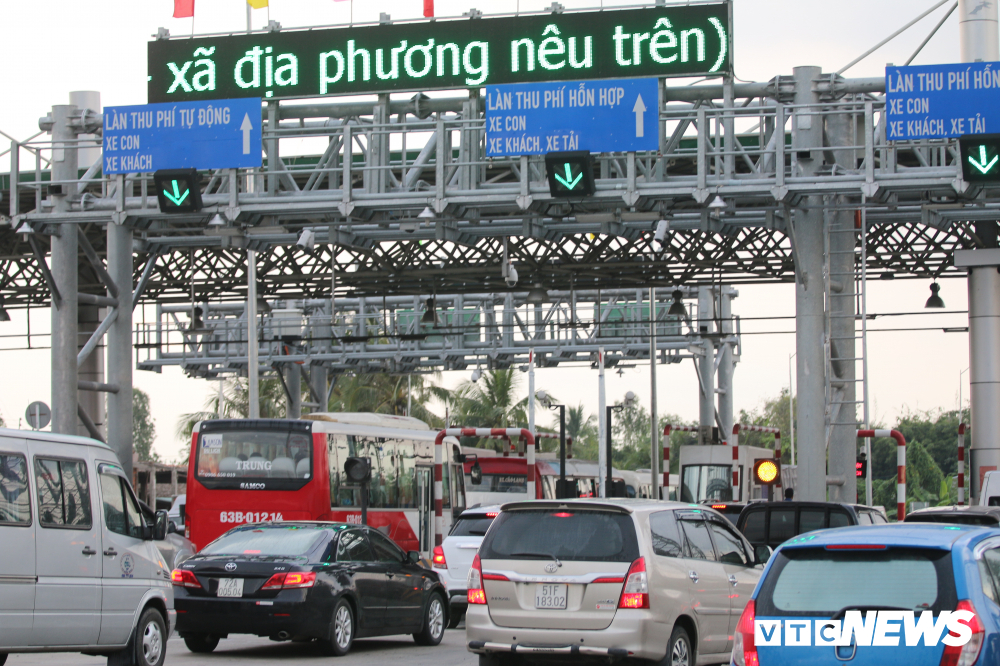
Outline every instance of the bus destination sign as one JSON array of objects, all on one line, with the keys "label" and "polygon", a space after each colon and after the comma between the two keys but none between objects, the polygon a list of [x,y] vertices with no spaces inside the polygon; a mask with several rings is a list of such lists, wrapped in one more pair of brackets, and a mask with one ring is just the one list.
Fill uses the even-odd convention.
[{"label": "bus destination sign", "polygon": [[278,99],[369,93],[479,87],[495,84],[647,77],[681,77],[724,74],[732,71],[730,2],[719,3],[438,21],[154,40],[148,44],[148,103],[247,97]]}]

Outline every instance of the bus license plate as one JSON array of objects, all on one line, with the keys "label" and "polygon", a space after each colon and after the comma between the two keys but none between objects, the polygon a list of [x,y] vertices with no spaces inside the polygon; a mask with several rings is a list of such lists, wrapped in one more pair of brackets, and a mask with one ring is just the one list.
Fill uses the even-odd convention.
[{"label": "bus license plate", "polygon": [[537,584],[535,595],[535,607],[539,609],[566,609],[567,605],[567,584]]},{"label": "bus license plate", "polygon": [[220,578],[217,593],[217,597],[242,597],[244,585],[244,578]]}]

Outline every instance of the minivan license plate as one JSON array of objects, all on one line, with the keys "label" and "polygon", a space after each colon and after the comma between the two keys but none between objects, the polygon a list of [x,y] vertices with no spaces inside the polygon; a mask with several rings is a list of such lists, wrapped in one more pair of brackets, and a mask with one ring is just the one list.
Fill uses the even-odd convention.
[{"label": "minivan license plate", "polygon": [[535,607],[541,609],[566,609],[567,605],[567,584],[536,584]]},{"label": "minivan license plate", "polygon": [[217,593],[217,597],[242,597],[244,585],[244,578],[220,578]]}]

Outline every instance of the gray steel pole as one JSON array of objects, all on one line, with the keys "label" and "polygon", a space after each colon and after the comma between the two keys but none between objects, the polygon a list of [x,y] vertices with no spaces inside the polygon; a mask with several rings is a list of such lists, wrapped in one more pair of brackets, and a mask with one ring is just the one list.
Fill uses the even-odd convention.
[{"label": "gray steel pole", "polygon": [[[823,196],[811,195],[803,199],[804,207],[794,211],[794,231],[795,253],[799,279],[796,285],[796,328],[798,464],[796,499],[815,501],[826,501],[825,392],[824,324],[825,307],[823,215]],[[797,110],[793,116],[793,151],[796,174],[814,175],[823,163],[822,144],[822,123],[820,118]],[[815,105],[819,101],[812,82],[821,75],[820,67],[799,67],[793,69],[796,106]]]},{"label": "gray steel pole", "polygon": [[536,431],[535,424],[535,390],[534,349],[529,350],[528,375],[528,381],[529,385],[528,392],[528,430],[534,435]]},{"label": "gray steel pole", "polygon": [[257,288],[256,265],[256,250],[247,250],[248,269],[247,333],[248,351],[248,367],[249,419],[260,419],[258,348],[257,319]]},{"label": "gray steel pole", "polygon": [[650,403],[651,437],[650,445],[651,463],[651,491],[658,500],[660,494],[657,490],[662,482],[662,478],[659,473],[662,444],[658,431],[657,396],[657,362],[656,331],[657,321],[655,288],[649,288],[650,314],[650,388],[651,392]]},{"label": "gray steel pole", "polygon": [[[713,428],[716,424],[715,417],[715,350],[712,340],[706,336],[702,338],[703,355],[698,358],[698,369],[700,377],[701,391],[699,405],[699,430],[700,444],[709,444],[713,442],[711,434]],[[698,318],[697,325],[699,333],[704,336],[714,332],[714,324],[712,316],[714,312],[714,299],[711,287],[701,286],[698,290]]]},{"label": "gray steel pole", "polygon": [[[720,433],[720,438],[723,443],[727,443],[731,440],[734,423],[734,396],[733,377],[735,366],[733,344],[723,344],[719,350],[720,359],[717,376],[718,384],[718,413],[724,432]],[[720,311],[721,327],[720,333],[724,335],[732,335],[734,331],[732,321],[732,299],[739,293],[731,287],[723,286],[718,293]]]},{"label": "gray steel pole", "polygon": [[560,469],[559,482],[556,495],[558,499],[568,499],[565,497],[566,475],[566,434],[565,411],[565,405],[559,405],[560,415],[560,448],[559,452],[560,460]]},{"label": "gray steel pole", "polygon": [[[78,401],[80,406],[89,416],[104,440],[107,441],[105,400],[104,392],[84,390],[78,392]],[[82,363],[78,363],[78,381],[105,384],[105,343],[99,342]],[[82,350],[92,335],[97,330],[103,319],[100,306],[78,304],[78,350]],[[90,437],[90,433],[81,422],[76,433],[81,436]]]},{"label": "gray steel pole", "polygon": [[[78,373],[77,364],[78,342],[78,245],[76,224],[60,224],[56,234],[51,236],[51,271],[62,300],[51,307],[51,373],[52,433],[77,435],[78,430]],[[52,107],[51,115],[54,122],[51,132],[53,142],[51,176],[53,183],[63,183],[63,192],[68,192],[69,182],[78,179],[77,151],[74,142],[76,135],[70,124],[71,116],[78,108],[71,105],[57,105]],[[70,209],[65,195],[53,195],[53,213],[60,214]]]},{"label": "gray steel pole", "polygon": [[[980,468],[1000,469],[1000,276],[994,266],[970,268],[968,284],[970,368],[971,449],[970,454],[970,498],[978,497],[980,489]],[[959,0],[960,53],[963,62],[985,61],[990,62],[1000,59],[1000,41],[997,4],[966,0]],[[976,231],[988,249],[998,247],[997,221],[976,223]]]},{"label": "gray steel pole", "polygon": [[300,419],[302,414],[302,367],[296,363],[288,363],[285,378],[288,389],[288,396],[286,396],[286,418],[291,419]]},{"label": "gray steel pole", "polygon": [[107,259],[108,271],[119,290],[119,302],[118,315],[108,331],[106,340],[107,372],[108,382],[119,386],[119,393],[107,393],[107,443],[115,451],[126,470],[127,476],[131,479],[133,452],[133,405],[132,398],[133,376],[132,298],[133,288],[133,229],[111,222],[107,228]]},{"label": "gray steel pole", "polygon": [[605,349],[601,346],[598,351],[599,386],[598,405],[599,430],[598,461],[598,478],[599,496],[603,498],[607,496],[608,489],[605,485],[605,475],[612,462],[608,459],[606,449],[600,444],[610,437],[610,421],[607,417],[605,383]]}]

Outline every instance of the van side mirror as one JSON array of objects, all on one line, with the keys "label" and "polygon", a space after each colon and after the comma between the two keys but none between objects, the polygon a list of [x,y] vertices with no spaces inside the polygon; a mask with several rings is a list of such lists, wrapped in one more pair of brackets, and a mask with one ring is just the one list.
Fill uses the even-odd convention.
[{"label": "van side mirror", "polygon": [[757,545],[754,550],[754,563],[755,565],[767,563],[773,553],[773,549],[767,545]]},{"label": "van side mirror", "polygon": [[180,520],[182,524],[186,523],[186,504],[180,504],[178,508]]},{"label": "van side mirror", "polygon": [[167,511],[163,510],[160,510],[155,512],[154,524],[150,532],[150,540],[159,541],[165,539],[168,529],[168,525],[169,521]]},{"label": "van side mirror", "polygon": [[482,469],[480,465],[477,460],[472,466],[470,470],[470,475],[473,485],[481,485],[483,478],[483,473]]}]

